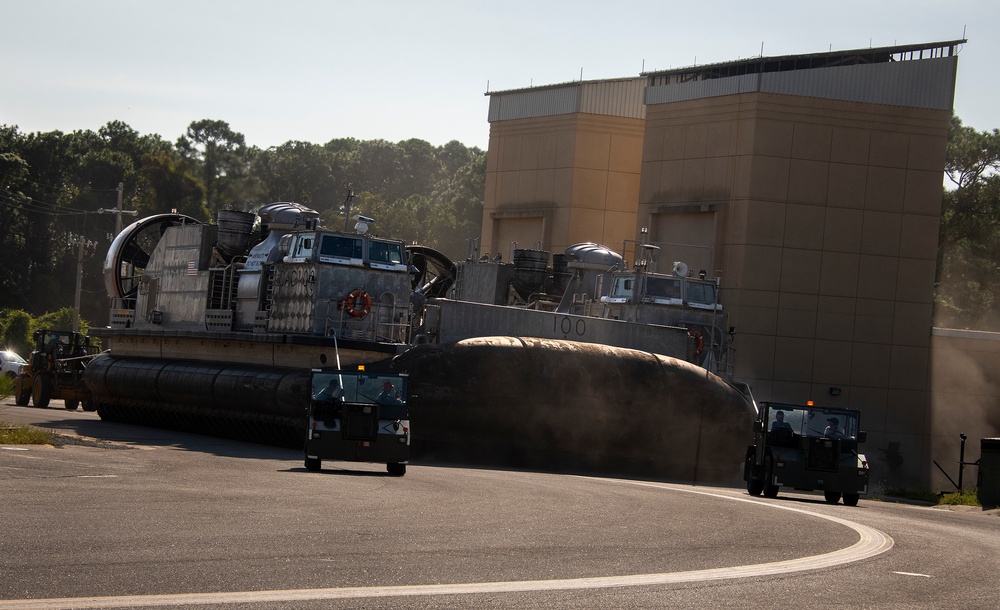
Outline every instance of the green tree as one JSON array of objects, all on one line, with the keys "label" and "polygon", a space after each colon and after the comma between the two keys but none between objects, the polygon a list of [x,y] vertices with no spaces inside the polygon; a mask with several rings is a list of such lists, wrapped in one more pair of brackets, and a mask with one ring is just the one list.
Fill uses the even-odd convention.
[{"label": "green tree", "polygon": [[437,155],[443,169],[443,174],[445,178],[455,175],[475,157],[485,155],[479,148],[468,148],[456,140],[452,140],[437,150]]},{"label": "green tree", "polygon": [[998,330],[997,321],[1000,317],[1000,175],[1000,131],[979,131],[963,125],[959,117],[952,117],[944,171],[955,187],[944,191],[940,230],[937,291],[935,306],[935,325],[984,330]]},{"label": "green tree", "polygon": [[243,134],[236,132],[224,120],[206,120],[192,122],[187,129],[186,134],[178,139],[176,146],[181,155],[194,163],[197,172],[204,185],[206,196],[206,206],[212,215],[219,209],[231,204],[242,195],[242,191],[240,182],[246,178],[247,162],[247,150]]},{"label": "green tree", "polygon": [[268,202],[277,201],[294,201],[313,208],[321,212],[331,207],[340,194],[333,171],[334,154],[322,146],[300,141],[290,141],[280,146],[263,151],[255,160],[254,167],[262,182],[262,190]]},{"label": "green tree", "polygon": [[22,288],[29,277],[29,269],[24,265],[17,263],[27,259],[27,220],[24,210],[30,203],[30,198],[22,192],[30,176],[30,168],[25,160],[18,155],[7,142],[11,142],[0,133],[0,191],[0,206],[4,219],[0,224],[0,245],[3,249],[4,256],[0,258],[0,295],[7,295],[3,299],[3,303],[12,303],[18,294],[23,296]]},{"label": "green tree", "polygon": [[486,169],[486,154],[478,148],[468,149],[465,163],[456,171],[445,178],[438,186],[434,194],[434,198],[440,206],[449,211],[447,217],[451,223],[443,228],[434,245],[452,259],[466,258],[468,240],[480,237],[484,204]]},{"label": "green tree", "polygon": [[[33,334],[37,329],[72,330],[74,311],[70,306],[54,311],[45,313],[37,317],[32,317],[29,313],[22,310],[5,310],[0,313],[0,348],[12,350],[26,358],[33,349]],[[90,325],[86,320],[81,318],[80,323],[80,332],[86,334]]]},{"label": "green tree", "polygon": [[[72,330],[74,317],[74,311],[72,307],[65,307],[54,311],[44,313],[33,320],[32,327],[32,331],[39,329]],[[89,328],[89,323],[85,320],[81,318],[79,332],[86,334]]]},{"label": "green tree", "polygon": [[401,181],[405,186],[398,195],[405,197],[416,195],[430,196],[436,184],[442,177],[442,165],[438,157],[438,150],[427,142],[419,139],[412,139],[401,142],[397,145],[402,154],[400,162],[402,174]]},{"label": "green tree", "polygon": [[[97,216],[93,213],[103,207],[113,207],[118,183],[137,179],[136,162],[159,139],[142,137],[122,123],[113,122],[99,133],[79,131],[68,134],[53,132],[21,135],[11,128],[0,129],[0,141],[3,170],[3,201],[8,207],[0,237],[0,241],[9,262],[0,269],[0,307],[13,307],[36,313],[60,308],[72,302],[77,269],[77,250],[69,247],[70,238],[78,236],[104,244],[115,223],[112,216]],[[84,291],[104,295],[100,258],[92,254],[85,260]],[[104,298],[83,300],[85,315],[107,314]]]},{"label": "green tree", "polygon": [[[368,226],[371,234],[403,239],[399,236],[397,223],[400,219],[392,214],[390,204],[377,194],[367,191],[355,192],[351,205],[351,214],[366,216],[375,219],[375,223]],[[339,229],[339,226],[330,223],[326,226]],[[353,221],[348,223],[348,231],[354,225]]]},{"label": "green tree", "polygon": [[173,146],[158,135],[142,135],[123,122],[119,121],[111,121],[98,130],[98,135],[108,149],[124,153],[130,156],[137,167],[140,163],[143,156],[152,153],[173,150]]},{"label": "green tree", "polygon": [[151,152],[144,156],[138,176],[134,200],[130,208],[137,210],[139,218],[173,210],[202,221],[208,221],[211,215],[205,204],[205,191],[203,183],[196,177],[191,163],[173,150],[162,150]]},{"label": "green tree", "polygon": [[22,204],[5,219],[17,232],[16,243],[23,239],[23,247],[15,259],[17,270],[10,273],[18,276],[16,289],[0,297],[0,305],[35,311],[58,308],[63,291],[59,288],[66,284],[73,286],[72,277],[65,277],[59,264],[66,255],[65,249],[55,245],[65,243],[65,233],[78,227],[84,218],[81,210],[73,207],[81,190],[77,180],[78,157],[74,145],[75,136],[56,132],[28,134],[12,143],[16,155],[25,162],[30,171],[29,178],[22,182],[18,191]]},{"label": "green tree", "polygon": [[32,318],[28,313],[21,310],[9,310],[0,314],[0,347],[14,351],[24,357],[31,351]]},{"label": "green tree", "polygon": [[329,152],[335,154],[350,154],[358,150],[360,143],[356,138],[337,138],[325,143],[324,148]]},{"label": "green tree", "polygon": [[355,173],[347,178],[355,189],[369,192],[388,202],[406,196],[405,189],[400,187],[400,183],[404,182],[404,152],[395,144],[382,140],[361,141],[358,148],[351,153],[351,168]]}]

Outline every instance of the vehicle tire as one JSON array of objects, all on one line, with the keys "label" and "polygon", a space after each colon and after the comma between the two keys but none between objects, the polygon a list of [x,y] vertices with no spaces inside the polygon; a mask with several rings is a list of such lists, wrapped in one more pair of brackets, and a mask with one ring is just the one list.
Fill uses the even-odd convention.
[{"label": "vehicle tire", "polygon": [[397,476],[401,476],[405,475],[406,469],[406,464],[400,463],[387,463],[387,471],[390,475]]},{"label": "vehicle tire", "polygon": [[762,492],[764,483],[759,477],[760,474],[759,469],[755,468],[753,464],[753,458],[748,456],[745,463],[745,472],[748,494],[752,496],[760,496]]},{"label": "vehicle tire", "polygon": [[306,457],[304,463],[305,467],[308,471],[317,472],[321,470],[321,464],[322,462],[320,458],[314,458]]},{"label": "vehicle tire", "polygon": [[96,404],[91,397],[83,401],[82,404],[83,411],[88,412],[93,412],[97,410]]},{"label": "vehicle tire", "polygon": [[79,399],[65,399],[64,401],[66,410],[73,411],[77,410],[80,403]]},{"label": "vehicle tire", "polygon": [[52,381],[47,375],[37,375],[34,380],[31,396],[33,406],[37,408],[46,408],[51,400],[52,390]]},{"label": "vehicle tire", "polygon": [[766,475],[766,479],[763,483],[762,492],[765,498],[775,498],[778,494],[779,486],[772,484],[773,478],[773,460],[769,455],[765,460],[764,471]]},{"label": "vehicle tire", "polygon": [[843,501],[844,505],[849,506],[857,506],[859,499],[859,494],[855,493],[843,493]]},{"label": "vehicle tire", "polygon": [[15,389],[14,393],[15,399],[15,404],[18,406],[28,406],[31,396],[30,388],[23,388],[23,377],[17,376],[15,383]]},{"label": "vehicle tire", "polygon": [[841,493],[839,492],[825,491],[824,495],[826,502],[830,504],[836,504],[840,501]]}]

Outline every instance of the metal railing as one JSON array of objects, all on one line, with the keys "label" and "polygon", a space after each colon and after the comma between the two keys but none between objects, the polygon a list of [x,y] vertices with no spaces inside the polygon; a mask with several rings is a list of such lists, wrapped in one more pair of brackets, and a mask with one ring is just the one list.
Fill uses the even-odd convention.
[{"label": "metal railing", "polygon": [[325,317],[324,330],[325,336],[333,336],[344,339],[385,343],[409,343],[411,329],[409,303],[404,307],[395,303],[387,303],[373,302],[370,310],[363,316],[357,317],[350,315],[344,307],[336,308],[331,307],[331,312]]}]

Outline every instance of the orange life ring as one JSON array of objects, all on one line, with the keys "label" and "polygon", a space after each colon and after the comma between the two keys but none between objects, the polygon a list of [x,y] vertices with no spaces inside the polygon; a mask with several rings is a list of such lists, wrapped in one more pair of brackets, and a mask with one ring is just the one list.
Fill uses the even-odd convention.
[{"label": "orange life ring", "polygon": [[689,331],[688,334],[689,337],[695,340],[696,345],[692,355],[693,357],[697,357],[702,352],[704,345],[704,341],[702,335],[697,331]]},{"label": "orange life ring", "polygon": [[368,314],[371,308],[372,303],[369,295],[363,289],[356,289],[348,295],[344,307],[348,314],[354,317],[361,318]]}]

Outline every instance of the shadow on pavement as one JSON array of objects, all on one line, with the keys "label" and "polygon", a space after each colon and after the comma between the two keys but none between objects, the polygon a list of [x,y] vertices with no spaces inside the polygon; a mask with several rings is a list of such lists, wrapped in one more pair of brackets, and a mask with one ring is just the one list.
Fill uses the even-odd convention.
[{"label": "shadow on pavement", "polygon": [[16,423],[44,429],[57,435],[60,444],[71,445],[85,445],[111,449],[145,448],[164,447],[204,453],[227,457],[302,460],[302,452],[298,450],[257,444],[217,437],[123,423],[103,421],[95,414],[52,409],[38,409],[27,407],[11,407],[15,409],[26,409],[22,414],[30,417],[18,417]]}]

